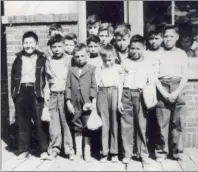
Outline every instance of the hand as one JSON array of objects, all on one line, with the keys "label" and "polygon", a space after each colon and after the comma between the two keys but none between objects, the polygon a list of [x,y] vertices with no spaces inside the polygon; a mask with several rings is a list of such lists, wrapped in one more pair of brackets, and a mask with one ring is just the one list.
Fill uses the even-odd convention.
[{"label": "hand", "polygon": [[124,111],[123,104],[121,103],[122,102],[118,103],[118,109],[121,114],[123,114],[123,109]]},{"label": "hand", "polygon": [[75,113],[74,107],[73,106],[71,102],[69,101],[67,101],[67,107],[69,112],[74,115]]},{"label": "hand", "polygon": [[169,98],[167,99],[172,103],[174,103],[177,97],[178,97],[178,93],[176,92],[172,92],[174,93],[171,93]]}]

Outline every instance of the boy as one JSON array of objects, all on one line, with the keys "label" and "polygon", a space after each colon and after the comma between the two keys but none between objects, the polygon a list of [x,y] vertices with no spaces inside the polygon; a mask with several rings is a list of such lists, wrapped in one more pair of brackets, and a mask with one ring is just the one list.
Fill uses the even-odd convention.
[{"label": "boy", "polygon": [[130,29],[124,24],[120,25],[118,25],[114,32],[115,44],[116,54],[117,56],[116,63],[121,64],[123,60],[127,58],[128,56],[128,48],[130,41]]},{"label": "boy", "polygon": [[[55,35],[57,34],[61,34],[62,36],[63,32],[63,29],[61,25],[59,24],[55,24],[57,23],[53,24],[49,27],[49,35],[48,33],[49,38],[50,38]],[[53,56],[53,54],[49,45],[48,44],[47,42],[47,47],[45,51],[45,56],[48,58],[52,56]]]},{"label": "boy", "polygon": [[106,45],[110,43],[111,43],[112,40],[114,35],[114,29],[110,23],[102,23],[99,28],[99,30],[98,35],[101,41],[101,45]]},{"label": "boy", "polygon": [[87,19],[87,26],[88,36],[92,34],[94,35],[98,35],[98,31],[101,23],[101,21],[99,17],[99,16],[92,14],[94,15],[90,15]]},{"label": "boy", "polygon": [[[153,73],[152,79],[153,77],[153,82],[155,82],[155,78],[156,78],[159,71],[159,59],[162,55],[163,53],[163,49],[161,46],[163,41],[162,34],[162,26],[160,25],[151,25],[148,30],[148,50],[145,52],[144,56],[148,62],[149,63],[152,65],[152,71],[149,71]],[[163,154],[159,154],[157,151],[156,154],[155,156],[155,149],[159,149],[160,152],[160,142],[158,134],[160,131],[156,121],[156,109],[155,107],[148,110],[148,146],[152,157],[158,156],[157,157],[158,161],[159,159],[159,157]]]},{"label": "boy", "polygon": [[[187,78],[188,58],[185,52],[175,46],[179,38],[178,29],[175,25],[166,25],[163,30],[164,48],[163,57],[160,58],[159,74],[156,80],[156,86],[159,91],[158,98],[158,103],[156,107],[157,122],[160,128],[160,136],[163,142],[163,147],[165,152],[168,153],[168,146],[169,148],[169,154],[173,159],[182,160],[183,158],[182,142],[183,122],[182,118],[186,113],[186,105],[182,91],[188,79]],[[168,144],[169,140],[168,138],[169,133],[171,139],[170,144]],[[170,130],[168,129],[170,124]]]},{"label": "boy", "polygon": [[95,100],[97,92],[95,77],[95,67],[87,63],[88,53],[88,51],[85,45],[86,44],[80,43],[75,46],[74,51],[74,57],[76,65],[75,67],[71,67],[68,73],[66,88],[66,100],[68,111],[69,111],[71,115],[72,129],[73,127],[76,149],[76,159],[79,160],[82,155],[82,140],[84,140],[84,158],[87,162],[91,160],[90,144],[90,130],[86,127],[87,121],[90,115],[92,109],[96,107],[96,100]]},{"label": "boy", "polygon": [[45,71],[44,73],[45,59],[44,54],[37,50],[38,42],[38,37],[33,31],[29,31],[24,34],[22,38],[22,42],[23,50],[15,55],[16,57],[12,66],[11,75],[11,95],[15,104],[15,107],[17,116],[17,120],[19,129],[18,138],[18,152],[19,154],[18,159],[28,158],[30,152],[31,136],[31,119],[36,126],[37,131],[36,132],[40,149],[40,157],[44,159],[47,155],[46,151],[48,145],[47,141],[47,137],[44,131],[41,123],[41,119],[42,111],[44,103],[43,94],[43,89],[45,85]]},{"label": "boy", "polygon": [[122,61],[122,65],[125,71],[125,75],[123,88],[122,101],[123,107],[122,107],[121,122],[121,129],[123,148],[124,152],[123,153],[124,157],[123,159],[123,163],[129,163],[133,152],[133,134],[135,130],[135,140],[137,148],[137,156],[141,159],[143,163],[149,163],[147,146],[146,135],[146,118],[144,110],[142,94],[142,89],[146,83],[148,74],[147,70],[149,66],[143,55],[145,48],[145,41],[143,37],[139,35],[134,35],[131,39],[129,49],[129,54],[128,58],[127,58]]},{"label": "boy", "polygon": [[71,33],[67,34],[64,38],[65,49],[65,53],[68,59],[70,59],[71,66],[72,66],[76,65],[74,64],[73,53],[74,48],[77,43],[77,37],[74,33]]},{"label": "boy", "polygon": [[90,58],[88,59],[88,63],[94,66],[101,66],[102,64],[102,60],[99,53],[100,45],[100,38],[98,36],[94,35],[90,35],[87,40],[88,52],[89,50]]},{"label": "boy", "polygon": [[[50,160],[56,158],[58,154],[59,154],[62,147],[62,139],[63,141],[64,153],[69,156],[70,159],[73,159],[74,152],[73,151],[73,146],[71,134],[68,125],[65,114],[65,109],[64,102],[66,83],[68,69],[70,65],[70,59],[65,55],[64,50],[64,38],[60,35],[59,34],[51,37],[49,41],[49,45],[53,54],[52,58],[47,59],[45,66],[46,68],[46,77],[49,84],[50,93],[49,104],[49,111],[51,118],[50,125],[49,123],[50,143],[48,149],[49,158]],[[63,132],[63,137],[62,135]]]},{"label": "boy", "polygon": [[118,160],[118,123],[117,110],[121,103],[122,90],[124,74],[124,71],[120,65],[116,64],[115,63],[115,59],[116,57],[114,52],[114,48],[112,45],[108,44],[101,47],[100,54],[102,58],[103,62],[103,65],[97,68],[96,69],[95,76],[96,74],[96,80],[98,88],[97,105],[98,112],[101,117],[103,123],[102,130],[102,134],[101,138],[102,142],[102,155],[101,162],[104,162],[103,163],[107,161],[107,157],[109,153],[112,157],[112,162],[117,162]]}]

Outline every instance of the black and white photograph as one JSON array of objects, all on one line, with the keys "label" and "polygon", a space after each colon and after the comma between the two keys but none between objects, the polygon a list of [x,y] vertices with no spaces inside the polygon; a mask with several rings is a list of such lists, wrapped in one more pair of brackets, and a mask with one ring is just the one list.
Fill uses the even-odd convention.
[{"label": "black and white photograph", "polygon": [[1,171],[198,171],[198,1],[126,1],[1,1]]}]

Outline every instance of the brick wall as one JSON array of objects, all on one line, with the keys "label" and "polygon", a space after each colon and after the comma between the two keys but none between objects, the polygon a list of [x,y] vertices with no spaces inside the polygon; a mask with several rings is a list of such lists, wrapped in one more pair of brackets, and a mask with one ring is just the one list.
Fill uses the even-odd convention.
[{"label": "brick wall", "polygon": [[184,147],[198,147],[198,81],[189,81],[184,90],[185,90],[186,95],[185,97],[187,104],[187,113],[184,119],[185,119],[185,124],[184,137],[183,139],[184,143]]}]

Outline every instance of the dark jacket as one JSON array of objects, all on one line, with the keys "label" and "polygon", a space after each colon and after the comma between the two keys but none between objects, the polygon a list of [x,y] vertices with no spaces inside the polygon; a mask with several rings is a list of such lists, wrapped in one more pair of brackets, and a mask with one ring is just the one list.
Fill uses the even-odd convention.
[{"label": "dark jacket", "polygon": [[70,68],[68,72],[66,87],[66,100],[70,99],[73,105],[75,105],[76,99],[76,95],[79,91],[80,90],[84,103],[90,103],[92,98],[96,98],[97,93],[97,89],[95,77],[95,67],[89,64],[86,64],[82,69],[81,75],[79,77],[78,70],[79,69],[77,66],[73,67]]},{"label": "dark jacket", "polygon": [[[14,101],[15,97],[16,99],[17,94],[19,94],[21,82],[22,62],[22,59],[21,59],[25,52],[23,51],[22,51],[18,53],[17,52],[16,57],[13,63],[11,73],[11,95]],[[46,58],[45,58],[43,53],[37,50],[35,52],[38,57],[37,61],[36,62],[36,70],[35,77],[36,75],[36,80],[34,84],[35,88],[35,93],[37,97],[43,97],[43,89],[45,86],[45,64]]]}]

